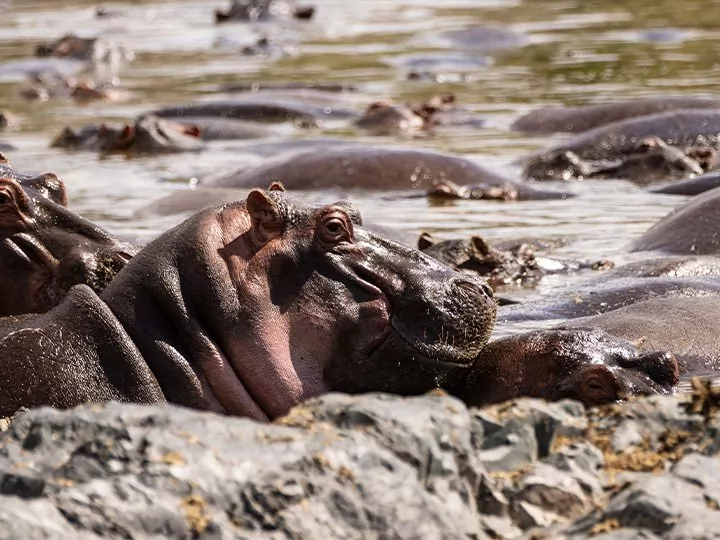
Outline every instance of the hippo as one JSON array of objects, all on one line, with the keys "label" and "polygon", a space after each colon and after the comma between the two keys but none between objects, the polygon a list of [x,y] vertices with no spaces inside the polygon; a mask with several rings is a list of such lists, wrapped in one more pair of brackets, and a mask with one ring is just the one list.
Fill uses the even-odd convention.
[{"label": "hippo", "polygon": [[[437,185],[447,183],[447,177],[458,183],[473,183],[473,198],[488,200],[510,200],[563,199],[573,197],[572,193],[536,189],[528,185],[506,179],[458,156],[418,149],[386,148],[330,139],[296,141],[288,145],[271,144],[258,146],[259,155],[264,156],[276,154],[276,158],[256,167],[243,167],[235,172],[213,174],[200,180],[198,189],[173,193],[140,210],[140,215],[165,215],[198,210],[208,205],[229,201],[238,196],[238,191],[280,180],[290,190],[347,189],[402,190],[420,189],[423,197],[434,193]],[[254,148],[243,148],[252,154]],[[507,197],[498,193],[512,195]]]},{"label": "hippo", "polygon": [[295,203],[276,183],[268,190],[252,189],[245,200],[204,210],[157,238],[140,251],[99,295],[83,284],[72,287],[60,305],[43,314],[0,319],[0,350],[3,391],[0,397],[0,417],[14,413],[18,408],[45,405],[66,408],[85,403],[112,400],[146,403],[171,403],[264,421],[277,419],[302,400],[330,391],[355,392],[381,391],[409,395],[458,384],[490,337],[496,309],[491,288],[479,278],[461,275],[422,253],[364,230],[359,213],[346,202],[317,207]]},{"label": "hippo", "polygon": [[656,182],[702,175],[706,170],[714,168],[718,165],[717,153],[713,148],[694,146],[683,149],[667,144],[657,137],[645,137],[630,147],[624,155],[616,160],[586,160],[569,150],[546,156],[547,160],[539,164],[535,162],[525,167],[524,177],[542,180],[599,179],[627,179],[639,185],[646,185]]},{"label": "hippo", "polygon": [[352,93],[356,92],[360,89],[356,84],[348,83],[322,82],[286,81],[282,82],[263,82],[257,81],[249,83],[227,83],[219,85],[216,91],[223,92],[248,92],[255,93],[269,91],[286,91],[311,90],[319,92],[336,93]]},{"label": "hippo", "polygon": [[95,63],[103,63],[116,64],[133,60],[135,55],[124,47],[100,38],[83,38],[73,34],[67,34],[57,39],[37,46],[35,52],[36,57],[51,57],[71,59]]},{"label": "hippo", "polygon": [[189,105],[173,106],[150,111],[155,116],[171,119],[201,117],[216,117],[239,120],[272,123],[292,123],[300,127],[317,127],[320,121],[333,118],[342,119],[353,118],[358,115],[355,111],[331,105],[332,101],[327,101],[316,104],[300,95],[294,97],[290,96],[276,96],[264,94],[259,94],[231,100],[206,102]]},{"label": "hippo", "polygon": [[34,176],[21,173],[12,168],[4,156],[0,161],[0,289],[3,293],[0,297],[0,316],[5,316],[44,312],[57,305],[74,285],[83,284],[97,292],[101,292],[137,251],[135,247],[119,240],[103,229],[67,209],[67,196],[62,179],[51,173]]},{"label": "hippo", "polygon": [[[605,125],[580,134],[527,160],[523,176],[528,179],[571,179],[583,174],[579,171],[575,160],[616,163],[623,161],[627,155],[637,152],[637,143],[648,137],[655,137],[664,143],[684,149],[689,148],[690,158],[701,147],[707,147],[717,150],[719,146],[720,120],[720,109],[697,109],[672,111],[634,118]],[[708,160],[707,166],[712,166],[712,155],[705,155],[701,153],[698,157],[699,161]]]},{"label": "hippo", "polygon": [[720,171],[713,171],[702,175],[689,178],[679,181],[669,183],[653,187],[648,189],[649,192],[661,194],[693,196],[701,194],[720,186]]},{"label": "hippo", "polygon": [[683,255],[720,255],[720,230],[717,225],[717,217],[720,210],[720,189],[713,189],[703,194],[693,198],[688,202],[664,217],[638,238],[633,241],[629,248],[631,252],[644,251],[655,251],[668,254]]},{"label": "hippo", "polygon": [[80,104],[96,101],[118,101],[127,97],[126,92],[118,86],[117,81],[102,83],[97,83],[91,80],[80,80],[57,73],[41,72],[31,75],[31,85],[20,90],[19,95],[29,101],[46,101],[52,98],[58,98],[71,99]]},{"label": "hippo", "polygon": [[720,109],[720,98],[705,98],[686,96],[657,96],[575,107],[545,107],[531,112],[517,119],[511,126],[511,130],[532,134],[548,134],[557,132],[580,133],[611,123],[653,114],[682,109]]},{"label": "hippo", "polygon": [[311,19],[314,15],[315,9],[313,6],[292,6],[285,2],[277,0],[233,0],[230,7],[227,11],[215,10],[215,22],[220,23],[231,21],[243,21],[247,22],[262,21],[267,21],[277,16],[289,13],[294,19],[305,20]]},{"label": "hippo", "polygon": [[[280,179],[288,189],[356,188],[392,190],[413,189],[430,189],[439,182],[448,180],[458,185],[478,184],[504,186],[513,186],[529,200],[537,192],[539,198],[550,198],[546,192],[539,192],[531,187],[515,183],[489,171],[462,157],[427,150],[400,148],[388,148],[365,145],[338,145],[321,152],[308,152],[293,154],[289,157],[282,156],[276,161],[271,160],[254,170],[243,170],[227,174],[213,176],[201,181],[201,185],[208,187],[252,187]],[[566,198],[568,193],[554,192],[554,198]]]},{"label": "hippo", "polygon": [[668,394],[683,388],[683,382],[694,376],[716,377],[720,367],[720,349],[716,330],[720,307],[719,298],[691,297],[687,298],[654,298],[622,307],[609,313],[588,316],[564,322],[552,328],[516,334],[494,340],[484,348],[467,377],[453,391],[470,406],[480,406],[522,396],[543,398],[551,400],[576,399],[590,406],[607,404],[638,394]]},{"label": "hippo", "polygon": [[508,242],[506,247],[500,244],[501,248],[492,245],[480,236],[475,235],[466,239],[454,239],[438,241],[427,233],[422,233],[418,241],[418,249],[459,271],[478,274],[486,280],[495,291],[514,286],[532,286],[541,280],[544,275],[575,272],[586,269],[601,270],[612,268],[613,263],[609,261],[601,261],[593,262],[576,259],[572,260],[565,260],[549,257],[537,256],[535,252],[537,248],[523,242]]},{"label": "hippo", "polygon": [[429,132],[440,126],[465,126],[482,127],[486,120],[476,117],[467,111],[461,111],[457,109],[455,95],[450,92],[433,97],[424,103],[401,105],[386,101],[380,101],[370,104],[362,116],[353,122],[354,126],[359,128],[368,134],[384,136],[424,131]]},{"label": "hippo", "polygon": [[517,334],[495,340],[485,347],[474,363],[472,369],[464,381],[451,391],[459,397],[469,406],[477,407],[521,397],[543,398],[551,401],[574,399],[588,406],[597,406],[615,402],[634,395],[670,394],[680,379],[677,359],[662,348],[645,353],[639,350],[633,343],[606,332],[599,328],[579,326],[571,328],[560,327]]},{"label": "hippo", "polygon": [[142,115],[133,124],[115,125],[102,124],[98,125],[88,125],[78,129],[67,127],[52,140],[50,147],[74,150],[88,150],[103,153],[119,152],[134,155],[199,151],[204,148],[199,128],[166,120],[152,115]]}]

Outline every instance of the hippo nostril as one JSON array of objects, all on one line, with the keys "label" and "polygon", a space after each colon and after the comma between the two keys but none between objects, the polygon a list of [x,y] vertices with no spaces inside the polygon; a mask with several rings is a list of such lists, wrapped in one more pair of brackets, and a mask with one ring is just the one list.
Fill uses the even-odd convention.
[{"label": "hippo nostril", "polygon": [[478,280],[456,279],[454,282],[454,286],[473,295],[492,297],[493,293],[491,287],[483,281]]}]

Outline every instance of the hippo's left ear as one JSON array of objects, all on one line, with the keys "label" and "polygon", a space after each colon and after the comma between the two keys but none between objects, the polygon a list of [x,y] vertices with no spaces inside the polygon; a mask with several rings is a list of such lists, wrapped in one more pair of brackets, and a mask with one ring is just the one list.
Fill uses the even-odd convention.
[{"label": "hippo's left ear", "polygon": [[255,242],[261,245],[278,236],[282,233],[283,225],[283,217],[276,201],[269,197],[266,193],[259,189],[254,189],[248,194],[246,202],[246,207],[252,221],[252,237]]}]

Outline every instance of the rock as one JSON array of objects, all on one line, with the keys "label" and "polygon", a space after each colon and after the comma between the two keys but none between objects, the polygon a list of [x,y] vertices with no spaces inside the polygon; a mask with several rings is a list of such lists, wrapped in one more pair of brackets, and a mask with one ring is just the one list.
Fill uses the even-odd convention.
[{"label": "rock", "polygon": [[718,397],[711,388],[696,387],[692,398],[658,396],[587,410],[574,401],[551,403],[526,398],[470,412],[461,402],[440,392],[408,398],[379,394],[358,395],[331,394],[308,401],[271,425],[180,408],[108,403],[65,411],[43,408],[17,414],[0,434],[0,539],[187,538],[218,539],[356,538],[525,539],[681,540],[720,537],[720,459],[718,455]]}]

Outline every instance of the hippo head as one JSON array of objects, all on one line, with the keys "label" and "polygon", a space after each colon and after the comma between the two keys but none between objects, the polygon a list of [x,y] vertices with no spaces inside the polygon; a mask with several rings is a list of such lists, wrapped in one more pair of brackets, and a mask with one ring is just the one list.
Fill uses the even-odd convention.
[{"label": "hippo head", "polygon": [[530,332],[499,339],[489,345],[478,358],[460,393],[468,405],[481,405],[524,396],[542,398],[550,400],[575,399],[589,406],[611,403],[634,395],[670,393],[679,380],[679,369],[676,359],[667,352],[642,353],[628,341],[614,337],[597,328],[558,328]]},{"label": "hippo head", "polygon": [[517,187],[511,184],[489,184],[459,185],[449,180],[441,180],[436,182],[428,188],[427,195],[429,197],[443,199],[489,200],[509,201],[518,199],[518,191]]},{"label": "hippo head", "polygon": [[[158,238],[135,257],[102,296],[148,360],[169,401],[259,419],[277,418],[302,400],[329,391],[357,392],[382,391],[413,395],[440,386],[452,385],[463,377],[486,342],[493,326],[496,308],[491,289],[479,278],[461,275],[420,252],[362,229],[359,212],[344,201],[319,208],[295,203],[275,184],[270,191],[252,190],[245,201],[205,210]],[[195,382],[187,385],[188,373]]]},{"label": "hippo head", "polygon": [[423,129],[428,127],[428,117],[424,117],[412,109],[402,105],[398,105],[385,101],[378,101],[369,105],[362,117],[355,121],[355,125],[364,130],[369,134],[379,136],[391,135]]},{"label": "hippo head", "polygon": [[15,174],[15,179],[8,173],[4,165],[0,170],[0,289],[3,293],[0,303],[0,316],[46,311],[58,303],[74,284],[87,284],[99,293],[131,257],[135,250],[132,246],[119,241],[102,229],[67,209],[65,189],[61,180],[52,173],[30,178]]},{"label": "hippo head", "polygon": [[713,161],[714,153],[711,149],[705,149],[701,147],[691,147],[686,151],[678,147],[669,145],[657,137],[647,137],[637,142],[624,159],[616,166],[599,167],[593,175],[600,176],[628,179],[641,184],[647,184],[673,178],[682,178],[702,174],[705,170],[699,160],[708,163]]},{"label": "hippo head", "polygon": [[200,138],[200,130],[196,126],[177,123],[152,115],[144,115],[137,119],[134,124],[116,125],[101,124],[85,126],[79,129],[67,127],[52,141],[51,147],[74,149],[92,150],[106,153],[113,152],[121,152],[141,154],[146,153],[166,153],[190,151],[196,151],[202,149],[202,142]]},{"label": "hippo head", "polygon": [[540,279],[540,270],[537,265],[533,251],[526,244],[520,244],[507,251],[496,250],[481,237],[473,236],[468,239],[457,239],[437,241],[427,233],[423,233],[418,242],[418,248],[426,254],[431,256],[459,271],[476,273],[484,278],[494,289],[512,284],[533,282]]},{"label": "hippo head", "polygon": [[592,163],[583,159],[574,152],[569,150],[561,149],[556,151],[552,151],[533,160],[526,164],[523,172],[524,178],[535,180],[568,180],[576,178],[583,178],[592,175],[595,170]]}]

